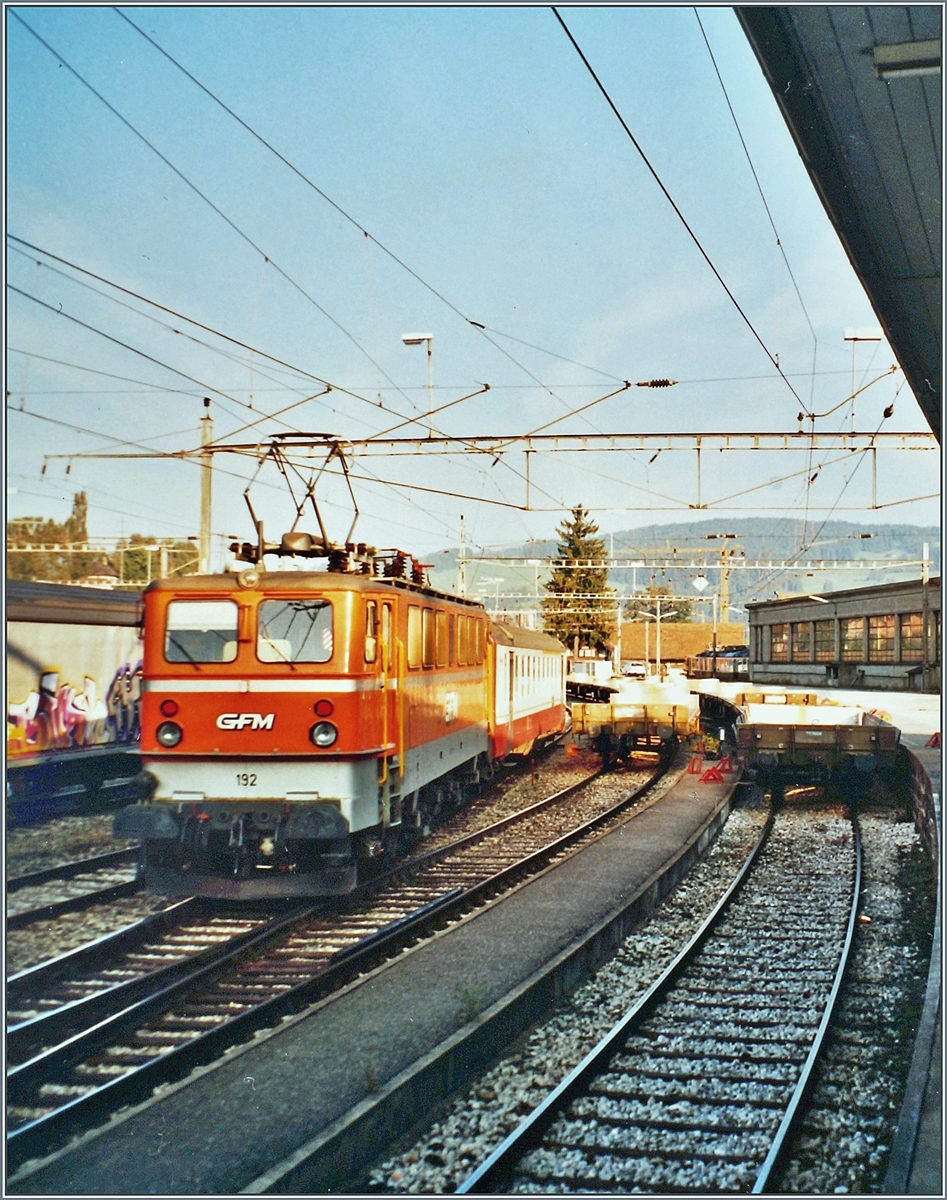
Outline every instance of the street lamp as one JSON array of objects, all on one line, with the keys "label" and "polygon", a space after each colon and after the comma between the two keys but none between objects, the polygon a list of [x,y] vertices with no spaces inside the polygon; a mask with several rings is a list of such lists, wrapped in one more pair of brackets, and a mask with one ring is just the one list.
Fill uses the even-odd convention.
[{"label": "street lamp", "polygon": [[402,335],[402,342],[407,346],[427,344],[428,384],[428,438],[433,436],[432,416],[433,412],[433,387],[432,364],[432,347],[433,333],[406,333]]},{"label": "street lamp", "polygon": [[671,610],[665,613],[661,613],[661,597],[655,597],[657,614],[640,610],[636,612],[635,616],[648,620],[654,620],[656,624],[656,672],[660,677],[661,671],[661,621],[677,615],[677,610]]}]

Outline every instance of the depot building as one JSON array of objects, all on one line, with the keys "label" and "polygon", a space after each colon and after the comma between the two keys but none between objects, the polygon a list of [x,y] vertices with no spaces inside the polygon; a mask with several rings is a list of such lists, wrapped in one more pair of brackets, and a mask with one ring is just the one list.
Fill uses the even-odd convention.
[{"label": "depot building", "polygon": [[748,603],[750,635],[750,680],[755,683],[889,690],[939,691],[941,676],[941,608],[940,577],[934,577],[925,584],[921,580]]}]

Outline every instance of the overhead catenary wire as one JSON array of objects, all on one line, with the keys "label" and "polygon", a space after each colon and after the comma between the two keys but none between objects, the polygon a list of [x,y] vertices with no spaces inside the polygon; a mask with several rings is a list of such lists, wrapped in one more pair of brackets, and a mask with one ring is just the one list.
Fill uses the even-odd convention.
[{"label": "overhead catenary wire", "polygon": [[[459,308],[376,238],[343,208],[264,138],[134,22],[118,6],[113,6],[114,11],[196,86],[307,185],[407,273],[470,326],[478,330],[488,343],[528,376],[535,384],[568,410],[570,406],[565,400],[494,340],[489,333],[495,333],[499,336],[510,336],[490,329],[486,325],[467,316]],[[593,429],[597,428],[583,416],[584,421]]]},{"label": "overhead catenary wire", "polygon": [[124,125],[206,204],[248,245],[271,265],[273,269],[348,339],[364,357],[368,359],[389,383],[399,391],[398,386],[365,349],[354,335],[348,330],[320,304],[220,208],[204,193],[57,51],[28,24],[16,11],[11,9],[11,14],[45,48]]},{"label": "overhead catenary wire", "polygon": [[[132,305],[128,304],[80,279],[76,279],[65,272],[37,261],[37,265],[57,275],[106,299],[110,302],[138,315],[143,319],[156,324],[161,328],[173,334],[183,337],[187,340],[225,358],[229,361],[245,366],[250,365],[243,362],[230,352],[214,346],[207,342],[190,334],[182,332],[166,322],[148,313],[144,312]],[[273,383],[281,382],[273,376],[257,368],[258,372]],[[316,395],[321,396],[327,394],[333,390],[331,385],[326,385],[325,390]],[[279,414],[262,414],[261,420],[269,416],[275,419]],[[14,246],[14,252],[28,257]],[[235,397],[227,396],[235,402],[243,404],[243,401],[237,401]],[[307,399],[317,398],[312,396]],[[286,408],[280,411],[287,411]],[[252,405],[247,405],[252,409]]]},{"label": "overhead catenary wire", "polygon": [[[187,322],[253,354],[285,368],[306,379],[327,386],[331,386],[333,390],[363,402],[377,409],[377,403],[356,392],[270,354],[250,344],[235,338],[195,318],[182,313],[131,289],[12,234],[7,233],[9,239],[85,275],[174,317]],[[407,416],[389,408],[388,413],[406,420]],[[396,388],[399,393],[403,390]]]},{"label": "overhead catenary wire", "polygon": [[[525,367],[487,335],[492,334],[514,341],[577,366],[614,378],[594,367],[590,367],[491,327],[468,316],[439,290],[405,262],[365,227],[250,125],[129,17],[116,5],[112,9],[145,40],[246,131],[366,238],[431,294],[468,325],[480,332],[490,344],[519,368],[529,374]],[[546,386],[531,376],[541,386]]]},{"label": "overhead catenary wire", "polygon": [[798,300],[814,342],[818,345],[818,339],[799,287],[794,275],[751,156],[737,118],[698,10],[695,6],[693,10],[722,92],[768,219],[779,250],[794,288]]},{"label": "overhead catenary wire", "polygon": [[631,131],[617,107],[557,10],[554,6],[553,12],[583,63],[647,168],[700,253],[748,328],[776,370],[800,405],[805,406],[789,379],[783,372],[776,358],[769,349],[716,267],[651,163],[640,144]]},{"label": "overhead catenary wire", "polygon": [[[335,385],[324,379],[309,372],[304,371],[300,368],[296,368],[282,360],[276,358],[245,343],[231,337],[203,323],[169,308],[139,293],[133,291],[118,284],[104,276],[99,275],[50,252],[45,250],[11,234],[7,234],[9,238],[33,250],[84,274],[118,290],[158,309],[176,317],[181,320],[187,321],[232,343],[238,345],[252,353],[256,353],[258,356],[267,358],[304,376],[342,393],[363,401],[374,409],[376,406],[374,402],[363,396],[339,385]],[[404,416],[389,408],[385,411],[391,412],[395,415],[401,417],[405,424],[412,424],[415,419]],[[515,475],[522,479],[523,475],[519,472],[508,463],[504,461],[504,467],[509,470]],[[230,399],[246,408],[250,408],[251,406],[227,394],[218,391],[218,394],[226,395]],[[285,422],[282,422],[288,427],[299,433],[298,428],[292,426]],[[480,393],[471,393],[471,395],[461,399],[468,399]],[[450,402],[452,403],[442,406],[443,408],[451,407],[454,402]],[[216,391],[208,385],[201,384],[201,386]],[[157,362],[161,365],[167,366],[167,364],[160,364],[160,360],[151,360]],[[111,336],[103,333],[102,336],[108,337]],[[214,441],[221,441],[220,437]],[[102,333],[102,331],[94,330],[96,332]],[[38,303],[45,303],[39,300]],[[230,434],[222,436],[232,436]],[[61,313],[58,315],[67,315]],[[175,370],[169,367],[168,369]],[[124,345],[124,343],[118,343]]]}]

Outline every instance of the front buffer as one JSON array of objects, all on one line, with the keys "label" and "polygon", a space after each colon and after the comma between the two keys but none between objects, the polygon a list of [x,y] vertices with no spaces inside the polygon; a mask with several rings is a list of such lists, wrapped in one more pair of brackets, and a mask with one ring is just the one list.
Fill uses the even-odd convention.
[{"label": "front buffer", "polygon": [[114,835],[142,840],[144,881],[149,889],[162,894],[250,900],[299,896],[346,894],[356,886],[359,839],[353,834],[377,825],[377,764],[373,758],[319,763],[316,770],[311,759],[222,759],[189,762],[181,757],[172,763],[165,759],[146,763],[146,776],[152,788],[151,799],[120,811],[114,823]]}]

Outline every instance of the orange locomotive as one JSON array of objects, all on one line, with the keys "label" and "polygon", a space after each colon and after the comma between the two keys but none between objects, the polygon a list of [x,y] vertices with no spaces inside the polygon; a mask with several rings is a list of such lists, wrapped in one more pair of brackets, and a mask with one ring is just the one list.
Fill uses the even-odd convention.
[{"label": "orange locomotive", "polygon": [[353,571],[346,560],[327,572],[267,572],[254,568],[234,574],[163,579],[146,589],[141,738],[142,763],[154,783],[151,799],[120,812],[114,833],[142,839],[146,883],[159,892],[238,899],[343,893],[354,888],[359,861],[396,852],[427,826],[441,809],[461,803],[509,755],[524,754],[565,727],[565,649],[551,636],[490,622],[481,604],[433,591],[400,553]]}]

